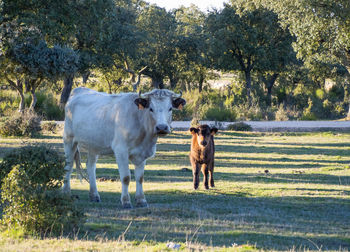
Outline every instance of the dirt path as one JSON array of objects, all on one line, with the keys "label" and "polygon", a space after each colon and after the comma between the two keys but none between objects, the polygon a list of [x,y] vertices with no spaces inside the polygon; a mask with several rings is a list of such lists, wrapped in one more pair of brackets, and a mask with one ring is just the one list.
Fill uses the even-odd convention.
[{"label": "dirt path", "polygon": [[[252,127],[253,131],[269,132],[286,131],[294,132],[323,131],[350,131],[350,121],[244,121]],[[179,130],[186,130],[190,128],[190,121],[175,121],[171,123],[173,128]],[[220,122],[216,124],[219,128],[226,128],[230,124],[235,122]],[[201,124],[215,125],[214,121],[201,121]]]}]

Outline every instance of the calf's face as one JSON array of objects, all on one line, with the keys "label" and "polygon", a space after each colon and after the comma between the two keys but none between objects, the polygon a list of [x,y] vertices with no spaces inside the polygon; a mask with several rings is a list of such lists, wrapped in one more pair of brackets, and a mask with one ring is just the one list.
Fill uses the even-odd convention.
[{"label": "calf's face", "polygon": [[216,127],[211,128],[207,125],[201,125],[200,127],[194,128],[195,127],[190,128],[190,133],[191,131],[192,136],[197,138],[198,145],[202,148],[205,148],[211,140],[211,136],[216,134],[218,130]]}]

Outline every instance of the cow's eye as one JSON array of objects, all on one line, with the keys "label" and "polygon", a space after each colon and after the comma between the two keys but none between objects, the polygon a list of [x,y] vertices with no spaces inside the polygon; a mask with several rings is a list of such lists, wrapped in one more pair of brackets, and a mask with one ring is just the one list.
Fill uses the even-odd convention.
[{"label": "cow's eye", "polygon": [[150,112],[153,112],[153,110],[154,109],[150,108]]},{"label": "cow's eye", "polygon": [[170,109],[169,107],[169,111],[172,111],[172,106]]}]

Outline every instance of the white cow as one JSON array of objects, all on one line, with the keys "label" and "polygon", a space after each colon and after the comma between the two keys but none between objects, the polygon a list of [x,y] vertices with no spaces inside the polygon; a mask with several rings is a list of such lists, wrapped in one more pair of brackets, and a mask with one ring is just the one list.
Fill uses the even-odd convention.
[{"label": "white cow", "polygon": [[64,182],[63,191],[70,194],[70,181],[74,158],[76,163],[80,162],[78,147],[86,148],[88,155],[86,164],[90,185],[90,200],[99,202],[100,198],[96,184],[96,164],[98,155],[114,153],[118,165],[122,186],[121,201],[124,208],[132,208],[128,191],[131,175],[129,168],[129,160],[135,165],[136,194],[136,207],[146,207],[147,205],[142,186],[144,173],[144,167],[147,159],[155,155],[157,136],[169,134],[173,108],[181,109],[187,102],[180,95],[168,90],[154,90],[145,94],[125,93],[114,95],[97,92],[87,88],[81,87],[73,90],[65,109],[65,122],[63,139],[66,162],[65,170],[67,171]]}]

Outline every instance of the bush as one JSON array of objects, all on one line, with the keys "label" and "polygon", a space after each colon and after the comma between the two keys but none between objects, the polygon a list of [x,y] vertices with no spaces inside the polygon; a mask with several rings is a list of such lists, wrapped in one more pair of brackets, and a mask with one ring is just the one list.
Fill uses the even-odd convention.
[{"label": "bush", "polygon": [[18,149],[6,155],[5,156],[0,164],[0,184],[7,175],[13,168],[14,166],[19,165],[24,168],[27,173],[35,175],[31,179],[31,183],[43,187],[47,187],[48,190],[53,189],[61,187],[64,173],[64,158],[55,151],[48,148],[44,146],[27,146]]},{"label": "bush", "polygon": [[62,108],[58,105],[58,101],[55,97],[51,92],[47,92],[41,91],[37,93],[36,94],[37,98],[37,102],[35,107],[35,111],[39,114],[46,120],[63,120],[64,118],[64,109]]},{"label": "bush", "polygon": [[5,179],[2,186],[2,203],[4,204],[3,217],[3,224],[10,229],[21,229],[26,234],[44,234],[46,233],[59,234],[64,231],[70,231],[82,224],[84,217],[83,212],[74,204],[74,200],[57,189],[48,191],[41,187],[36,186],[32,182],[33,176],[27,173],[21,165],[16,165],[11,171]]},{"label": "bush", "polygon": [[[1,194],[1,201],[3,205],[3,211],[2,222],[11,230],[18,229],[22,230],[26,234],[44,234],[46,233],[59,234],[66,231],[71,231],[76,228],[84,222],[85,218],[82,210],[74,204],[74,199],[69,196],[63,194],[59,188],[62,184],[64,171],[64,165],[63,158],[59,156],[57,152],[51,150],[44,147],[24,147],[12,154],[6,155],[1,165],[2,176],[7,175],[2,179]],[[8,172],[4,172],[3,167]]]},{"label": "bush", "polygon": [[22,113],[18,112],[14,115],[13,116],[8,118],[0,124],[0,135],[7,136],[22,136],[33,137],[39,135],[40,129],[41,131],[41,127],[40,125],[41,119],[36,113],[29,110],[27,110]]},{"label": "bush", "polygon": [[41,127],[43,131],[55,133],[58,127],[57,123],[53,121],[46,121],[48,122],[43,122],[41,125]]},{"label": "bush", "polygon": [[228,131],[229,130],[238,131],[252,131],[252,127],[250,125],[243,122],[236,122],[238,123],[231,124],[227,126]]},{"label": "bush", "polygon": [[204,112],[203,117],[204,118],[208,120],[223,121],[235,121],[236,117],[236,116],[235,112],[229,109],[217,107],[210,107]]}]

